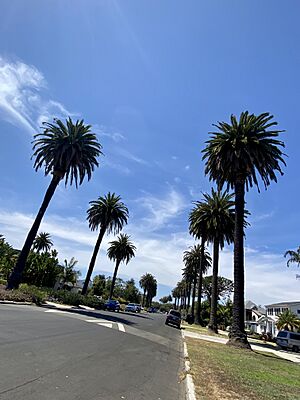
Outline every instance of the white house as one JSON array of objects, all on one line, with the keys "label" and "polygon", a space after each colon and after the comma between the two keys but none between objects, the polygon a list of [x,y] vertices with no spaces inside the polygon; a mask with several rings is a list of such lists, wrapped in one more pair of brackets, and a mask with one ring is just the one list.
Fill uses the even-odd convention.
[{"label": "white house", "polygon": [[276,336],[278,332],[276,325],[279,315],[283,312],[288,310],[295,314],[299,319],[300,317],[300,301],[295,301],[293,302],[286,302],[276,303],[270,304],[265,306],[267,310],[267,317],[269,321],[267,332],[271,332],[273,336]]},{"label": "white house", "polygon": [[266,311],[267,310],[260,306],[258,306],[250,300],[248,300],[245,305],[245,329],[260,334],[264,334],[262,333],[268,332],[269,325],[272,321],[267,315]]}]

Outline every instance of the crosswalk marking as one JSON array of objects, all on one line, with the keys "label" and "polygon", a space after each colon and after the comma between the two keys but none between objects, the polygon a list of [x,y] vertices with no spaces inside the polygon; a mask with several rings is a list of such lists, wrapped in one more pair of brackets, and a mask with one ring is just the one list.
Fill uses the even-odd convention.
[{"label": "crosswalk marking", "polygon": [[104,322],[100,322],[100,324],[98,321],[97,325],[106,327],[111,328],[112,328],[113,324],[111,323]]},{"label": "crosswalk marking", "polygon": [[123,324],[119,323],[117,323],[119,331],[125,332],[125,328]]}]

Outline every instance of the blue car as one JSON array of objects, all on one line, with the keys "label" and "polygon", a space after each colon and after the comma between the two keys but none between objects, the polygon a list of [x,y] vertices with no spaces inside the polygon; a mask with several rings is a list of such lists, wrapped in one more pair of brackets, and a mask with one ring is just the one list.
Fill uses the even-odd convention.
[{"label": "blue car", "polygon": [[113,311],[119,312],[120,310],[120,303],[118,301],[109,299],[109,300],[105,302],[104,306],[104,310]]}]

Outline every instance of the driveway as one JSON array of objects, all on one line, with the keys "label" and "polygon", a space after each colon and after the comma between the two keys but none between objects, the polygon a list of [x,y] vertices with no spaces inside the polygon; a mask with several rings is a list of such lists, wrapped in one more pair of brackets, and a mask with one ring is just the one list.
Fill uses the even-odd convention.
[{"label": "driveway", "polygon": [[135,400],[184,400],[184,384],[180,383],[183,363],[180,331],[164,325],[164,316],[156,314],[137,314],[115,313],[86,310],[67,310],[47,309],[30,306],[8,305],[1,304],[0,309],[0,399],[5,400],[71,400],[81,399],[114,400],[118,399]]}]

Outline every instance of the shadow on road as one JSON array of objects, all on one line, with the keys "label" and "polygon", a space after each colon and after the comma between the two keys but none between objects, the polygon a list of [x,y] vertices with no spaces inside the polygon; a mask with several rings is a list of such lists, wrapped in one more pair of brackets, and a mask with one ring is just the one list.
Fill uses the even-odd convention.
[{"label": "shadow on road", "polygon": [[123,318],[122,315],[126,315],[138,318],[148,319],[149,320],[153,320],[153,318],[150,318],[148,315],[134,314],[119,312],[111,312],[111,314],[105,313],[105,314],[100,310],[89,310],[77,308],[73,308],[67,309],[63,307],[54,306],[50,305],[43,306],[43,308],[45,308],[62,311],[75,314],[83,315],[86,317],[94,318],[99,319],[104,319],[113,322],[117,322],[121,323],[125,325],[134,325],[137,323]]}]

